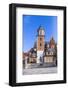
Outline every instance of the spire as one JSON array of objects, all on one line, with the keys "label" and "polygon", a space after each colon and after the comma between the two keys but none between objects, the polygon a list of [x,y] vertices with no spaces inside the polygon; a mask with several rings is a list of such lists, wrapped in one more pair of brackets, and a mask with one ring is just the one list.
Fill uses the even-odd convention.
[{"label": "spire", "polygon": [[55,39],[54,41],[53,35],[50,41],[50,44],[55,44]]},{"label": "spire", "polygon": [[51,39],[52,40],[54,40],[53,35]]}]

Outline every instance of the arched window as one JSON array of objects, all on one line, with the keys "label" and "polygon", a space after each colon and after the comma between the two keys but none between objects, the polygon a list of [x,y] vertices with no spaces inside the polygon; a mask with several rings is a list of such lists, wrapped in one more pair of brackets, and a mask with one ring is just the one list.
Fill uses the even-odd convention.
[{"label": "arched window", "polygon": [[41,42],[40,44],[40,48],[42,46]]},{"label": "arched window", "polygon": [[42,39],[43,38],[40,38],[40,42]]}]

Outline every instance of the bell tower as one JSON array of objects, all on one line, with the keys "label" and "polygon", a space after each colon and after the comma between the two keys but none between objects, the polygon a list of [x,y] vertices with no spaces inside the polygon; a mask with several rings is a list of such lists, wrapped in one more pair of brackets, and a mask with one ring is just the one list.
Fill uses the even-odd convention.
[{"label": "bell tower", "polygon": [[41,25],[38,30],[37,41],[37,63],[40,63],[40,58],[44,57],[43,56],[44,50],[45,46],[44,48],[45,43],[45,39],[43,38],[45,38],[45,34],[44,29]]}]

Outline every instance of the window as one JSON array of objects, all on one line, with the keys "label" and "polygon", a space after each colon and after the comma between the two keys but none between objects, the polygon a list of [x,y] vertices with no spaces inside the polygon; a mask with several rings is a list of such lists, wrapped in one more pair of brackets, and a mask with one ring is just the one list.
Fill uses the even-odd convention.
[{"label": "window", "polygon": [[43,38],[40,38],[40,42],[42,39]]},{"label": "window", "polygon": [[40,45],[41,46],[42,46],[41,42]]}]

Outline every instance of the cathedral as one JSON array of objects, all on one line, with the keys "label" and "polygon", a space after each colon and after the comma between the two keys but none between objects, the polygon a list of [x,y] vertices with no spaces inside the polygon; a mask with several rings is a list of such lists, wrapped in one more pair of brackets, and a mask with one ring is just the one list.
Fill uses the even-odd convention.
[{"label": "cathedral", "polygon": [[30,64],[34,63],[37,64],[35,63],[39,64],[37,63],[41,64],[48,63],[52,63],[57,64],[57,45],[53,37],[49,40],[51,41],[46,42],[45,37],[45,31],[43,27],[41,26],[40,26],[37,31],[37,39],[35,43],[34,41],[34,45],[27,53],[23,52],[23,60],[26,60],[27,57],[27,63]]}]

